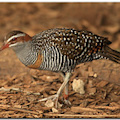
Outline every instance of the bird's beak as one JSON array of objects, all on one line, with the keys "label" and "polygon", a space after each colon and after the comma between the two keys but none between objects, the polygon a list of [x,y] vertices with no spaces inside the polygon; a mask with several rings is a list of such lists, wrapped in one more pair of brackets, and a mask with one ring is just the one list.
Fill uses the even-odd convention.
[{"label": "bird's beak", "polygon": [[10,44],[7,43],[3,44],[4,45],[0,48],[0,52],[1,51],[9,47],[9,45]]}]

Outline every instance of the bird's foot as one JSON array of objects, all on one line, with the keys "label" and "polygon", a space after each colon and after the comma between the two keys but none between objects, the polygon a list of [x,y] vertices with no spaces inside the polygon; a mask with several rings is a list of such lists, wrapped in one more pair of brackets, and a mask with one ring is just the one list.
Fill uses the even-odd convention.
[{"label": "bird's foot", "polygon": [[[60,95],[56,94],[51,96],[50,97],[44,98],[38,101],[40,101],[41,102],[50,100],[54,101],[55,108],[60,108],[58,107],[62,105],[58,105],[61,103],[58,103],[58,100],[59,96]],[[69,100],[65,99],[61,100],[63,101],[63,103],[70,107],[71,106],[71,102]]]},{"label": "bird's foot", "polygon": [[68,106],[70,107],[71,105],[71,103],[68,99],[68,91],[67,94],[65,92],[63,98],[63,102]]},{"label": "bird's foot", "polygon": [[68,100],[64,99],[64,103],[68,106],[70,107],[71,106],[71,102]]},{"label": "bird's foot", "polygon": [[60,95],[56,94],[51,96],[50,97],[44,98],[38,101],[40,101],[40,102],[44,101],[51,100],[55,102],[55,108],[58,108],[58,100],[59,96]]}]

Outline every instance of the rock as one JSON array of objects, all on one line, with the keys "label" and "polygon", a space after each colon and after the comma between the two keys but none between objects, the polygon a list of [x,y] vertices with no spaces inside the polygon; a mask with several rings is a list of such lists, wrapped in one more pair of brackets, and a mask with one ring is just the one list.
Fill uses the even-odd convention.
[{"label": "rock", "polygon": [[45,104],[46,107],[53,107],[54,106],[54,102],[51,100],[47,100]]},{"label": "rock", "polygon": [[57,109],[53,107],[52,110],[53,113],[57,113],[59,111]]},{"label": "rock", "polygon": [[[54,112],[55,112],[54,105],[54,101],[50,100],[47,100],[45,104],[46,107],[52,107]],[[61,105],[58,101],[58,106],[56,107],[60,108],[64,105],[62,103]]]},{"label": "rock", "polygon": [[83,80],[79,79],[78,80],[74,79],[72,85],[74,91],[81,94],[85,94],[85,92],[84,88],[85,84],[84,84]]},{"label": "rock", "polygon": [[98,75],[96,73],[92,76],[95,78],[97,78]]}]

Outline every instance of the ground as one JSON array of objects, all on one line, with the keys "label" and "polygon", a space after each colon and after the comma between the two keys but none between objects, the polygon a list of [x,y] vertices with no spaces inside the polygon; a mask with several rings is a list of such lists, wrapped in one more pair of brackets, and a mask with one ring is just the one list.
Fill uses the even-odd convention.
[{"label": "ground", "polygon": [[[38,102],[41,98],[49,96],[55,94],[59,88],[62,83],[62,77],[57,73],[52,72],[48,71],[42,71],[27,68],[19,61],[12,49],[7,49],[0,52],[0,114],[0,118],[89,118],[109,118],[107,117],[116,118],[120,118],[120,75],[119,73],[120,69],[120,65],[111,61],[107,60],[99,60],[90,62],[83,64],[78,65],[75,69],[69,82],[69,100],[72,104],[71,106],[67,106],[62,103],[62,97],[59,101],[63,106],[57,109],[50,107],[45,106],[45,102]],[[1,3],[0,6],[0,40],[1,38],[0,45],[3,45],[4,36],[10,31],[17,29],[25,32],[32,36],[44,30],[52,28],[64,27],[71,28],[88,30],[102,36],[106,37],[113,42],[110,47],[116,50],[120,51],[120,28],[119,26],[120,16],[119,12],[120,8],[120,3],[57,3]],[[84,84],[84,89],[85,93],[81,94],[74,91],[72,85],[74,80],[82,80]]]}]

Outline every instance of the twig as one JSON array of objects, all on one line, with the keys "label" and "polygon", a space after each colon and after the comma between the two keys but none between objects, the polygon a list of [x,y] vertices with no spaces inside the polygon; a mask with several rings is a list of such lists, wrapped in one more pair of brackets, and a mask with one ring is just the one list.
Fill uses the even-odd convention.
[{"label": "twig", "polygon": [[16,111],[27,113],[38,114],[42,113],[42,111],[37,111],[39,112],[27,110],[26,109],[18,108],[14,107],[13,109],[10,105],[0,105],[0,109],[3,109]]},{"label": "twig", "polygon": [[[8,108],[9,110],[13,110],[14,111],[24,112],[24,113],[32,113],[32,114],[37,114],[38,115],[38,114],[41,114],[39,112],[31,111],[30,110],[22,109],[21,108]],[[41,112],[42,113],[42,112]]]},{"label": "twig", "polygon": [[87,111],[96,112],[98,110],[90,108],[84,108],[79,106],[77,107],[71,107],[71,111],[76,112],[76,113],[80,111],[85,111],[83,112]]},{"label": "twig", "polygon": [[0,91],[7,91],[5,92],[9,91],[13,91],[11,90],[21,92],[28,94],[29,96],[30,94],[35,95],[40,95],[40,93],[33,93],[28,91],[24,91],[19,88],[6,88],[2,87],[1,86]]},{"label": "twig", "polygon": [[2,111],[4,112],[0,112],[0,115],[7,114],[13,114],[15,112],[13,111]]},{"label": "twig", "polygon": [[74,117],[87,118],[120,118],[120,115],[85,115],[73,114],[74,115],[70,114],[61,114],[47,113],[42,114],[48,116],[53,116],[66,117],[73,117],[74,119]]},{"label": "twig", "polygon": [[105,109],[114,110],[120,109],[120,106],[114,106],[116,107],[112,106],[114,107],[106,106],[94,106],[93,108],[101,109]]},{"label": "twig", "polygon": [[0,91],[12,91],[10,90],[18,91],[22,91],[18,88],[6,88],[2,87],[1,86]]}]

